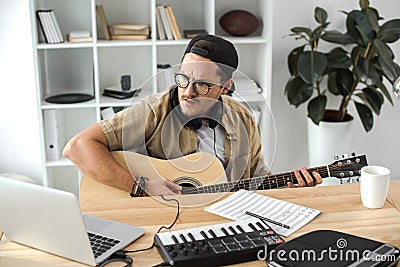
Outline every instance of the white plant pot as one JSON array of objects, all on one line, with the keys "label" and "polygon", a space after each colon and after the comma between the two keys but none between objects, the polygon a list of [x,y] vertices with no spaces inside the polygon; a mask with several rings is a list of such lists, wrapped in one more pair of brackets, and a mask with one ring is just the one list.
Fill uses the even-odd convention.
[{"label": "white plant pot", "polygon": [[354,151],[349,151],[351,142],[353,124],[354,120],[343,122],[326,122],[322,121],[317,125],[313,123],[309,118],[307,122],[308,126],[308,145],[309,167],[316,167],[331,164],[334,160],[335,155],[340,156],[344,154],[349,154]]}]

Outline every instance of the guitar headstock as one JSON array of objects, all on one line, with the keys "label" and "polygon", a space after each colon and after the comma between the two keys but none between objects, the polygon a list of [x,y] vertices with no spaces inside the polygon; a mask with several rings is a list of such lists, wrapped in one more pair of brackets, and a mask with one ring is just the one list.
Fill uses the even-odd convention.
[{"label": "guitar headstock", "polygon": [[360,156],[355,156],[339,159],[335,161],[330,165],[329,166],[330,176],[340,178],[338,179],[360,176],[361,172],[361,168],[368,165],[367,160],[365,155],[358,155]]}]

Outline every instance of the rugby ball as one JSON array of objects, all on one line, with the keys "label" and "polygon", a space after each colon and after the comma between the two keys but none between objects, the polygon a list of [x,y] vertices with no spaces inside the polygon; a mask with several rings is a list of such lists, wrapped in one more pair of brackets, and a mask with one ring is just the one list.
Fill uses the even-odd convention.
[{"label": "rugby ball", "polygon": [[244,36],[248,35],[252,33],[258,29],[260,25],[260,21],[256,16],[249,12],[244,10],[233,10],[226,13],[220,18],[219,23],[224,30],[231,35],[236,36]]}]

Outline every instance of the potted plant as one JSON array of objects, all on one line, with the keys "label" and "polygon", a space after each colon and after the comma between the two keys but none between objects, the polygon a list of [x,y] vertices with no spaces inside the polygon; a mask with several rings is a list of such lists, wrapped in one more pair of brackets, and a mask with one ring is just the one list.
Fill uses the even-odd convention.
[{"label": "potted plant", "polygon": [[[369,5],[369,0],[359,0],[360,9],[348,12],[342,11],[346,16],[346,24],[347,32],[343,33],[329,29],[328,14],[322,7],[316,7],[314,13],[315,20],[318,24],[315,29],[304,27],[292,27],[290,36],[303,41],[301,45],[293,49],[288,56],[288,66],[291,76],[285,87],[285,93],[290,104],[297,107],[304,103],[308,102],[307,111],[312,124],[319,125],[321,121],[344,122],[354,119],[348,112],[349,104],[354,104],[365,131],[371,131],[374,122],[373,114],[379,115],[385,98],[393,105],[391,96],[383,80],[387,80],[392,85],[400,74],[400,66],[394,62],[394,54],[388,44],[396,42],[400,37],[400,19],[394,19],[383,23],[378,11]],[[328,97],[339,97],[340,104],[336,110],[327,109]],[[331,48],[326,52],[322,51],[319,46],[322,40]]]},{"label": "potted plant", "polygon": [[[395,42],[400,38],[400,19],[394,19],[383,23],[379,23],[382,19],[377,10],[370,6],[368,0],[359,0],[360,10],[354,10],[350,12],[343,12],[346,16],[347,33],[341,33],[335,30],[328,30],[329,25],[327,12],[321,7],[315,8],[314,18],[319,25],[314,29],[303,27],[295,27],[291,29],[292,34],[296,39],[305,41],[303,45],[293,49],[288,56],[288,66],[291,76],[285,88],[285,92],[290,103],[296,107],[308,101],[308,117],[316,124],[325,119],[341,122],[345,120],[349,104],[354,103],[358,114],[366,131],[370,131],[373,126],[373,112],[378,116],[385,97],[392,104],[392,99],[383,81],[388,80],[392,85],[400,73],[400,68],[394,61],[394,55],[388,44]],[[334,95],[341,98],[340,105],[335,112],[325,112],[329,95]],[[327,52],[320,51],[318,46],[321,40],[338,45]],[[325,116],[335,114],[330,119]]]}]

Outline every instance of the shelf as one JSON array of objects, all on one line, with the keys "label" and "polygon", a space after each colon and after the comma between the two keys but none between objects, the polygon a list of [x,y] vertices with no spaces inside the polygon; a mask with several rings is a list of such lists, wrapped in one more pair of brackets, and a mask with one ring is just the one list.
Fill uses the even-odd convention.
[{"label": "shelf", "polygon": [[95,43],[95,46],[100,47],[114,47],[133,46],[150,46],[153,44],[152,40],[148,39],[150,40],[143,40],[131,41],[125,40],[127,41],[108,40],[100,40]]},{"label": "shelf", "polygon": [[105,96],[101,96],[99,106],[102,107],[126,107],[138,102],[139,101],[147,96],[151,95],[154,93],[148,90],[143,90],[136,96],[131,98],[123,99],[121,100]]},{"label": "shelf", "polygon": [[41,109],[45,110],[48,109],[69,109],[88,108],[93,108],[97,106],[95,100],[92,100],[80,103],[64,104],[57,104],[49,103],[43,100],[41,103]]},{"label": "shelf", "polygon": [[64,49],[79,48],[89,48],[93,47],[93,42],[78,43],[74,43],[66,42],[65,43],[55,44],[45,44],[43,43],[37,44],[36,48],[39,50],[60,49]]},{"label": "shelf", "polygon": [[63,157],[58,160],[47,161],[46,163],[46,167],[63,167],[74,166],[72,162],[69,160]]}]

